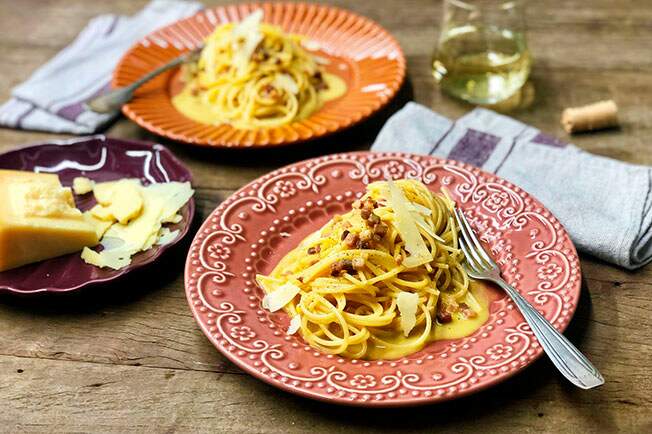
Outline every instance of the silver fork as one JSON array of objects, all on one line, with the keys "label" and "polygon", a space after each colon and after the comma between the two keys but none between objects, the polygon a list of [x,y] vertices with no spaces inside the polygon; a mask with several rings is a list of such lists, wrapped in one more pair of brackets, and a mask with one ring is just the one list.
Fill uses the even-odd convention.
[{"label": "silver fork", "polygon": [[97,113],[110,113],[118,111],[124,105],[132,100],[135,90],[155,77],[181,64],[194,61],[201,52],[203,45],[183,54],[182,54],[163,65],[146,74],[139,79],[129,85],[115,89],[103,95],[89,99],[85,104],[89,109]]},{"label": "silver fork", "polygon": [[584,355],[545,319],[517,290],[502,279],[499,267],[483,247],[474,233],[462,211],[456,207],[455,216],[462,235],[460,245],[466,258],[466,268],[469,276],[475,279],[490,281],[496,284],[506,291],[509,296],[520,310],[542,347],[553,363],[564,376],[575,385],[583,389],[590,389],[604,384],[604,379],[598,371]]}]

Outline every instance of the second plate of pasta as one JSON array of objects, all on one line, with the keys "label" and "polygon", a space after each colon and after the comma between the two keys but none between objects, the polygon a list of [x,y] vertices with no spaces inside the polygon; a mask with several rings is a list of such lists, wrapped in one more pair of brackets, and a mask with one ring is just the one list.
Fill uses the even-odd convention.
[{"label": "second plate of pasta", "polygon": [[388,102],[398,90],[405,76],[405,60],[399,45],[389,33],[372,21],[341,9],[318,5],[286,3],[267,3],[219,7],[205,10],[192,17],[176,22],[153,33],[137,44],[123,58],[114,72],[113,86],[124,86],[153,69],[185,52],[201,48],[193,59],[174,71],[157,77],[139,89],[131,102],[123,107],[123,113],[150,131],[172,139],[199,145],[226,147],[242,147],[282,145],[308,140],[341,130],[368,117]]}]

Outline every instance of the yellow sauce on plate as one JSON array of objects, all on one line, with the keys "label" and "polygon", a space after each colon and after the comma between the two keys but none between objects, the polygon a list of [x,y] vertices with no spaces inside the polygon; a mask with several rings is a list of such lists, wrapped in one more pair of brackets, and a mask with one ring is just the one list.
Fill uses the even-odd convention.
[{"label": "yellow sauce on plate", "polygon": [[[186,117],[198,122],[211,125],[215,125],[227,123],[222,117],[218,107],[207,101],[201,94],[193,95],[192,88],[194,87],[192,83],[187,83],[184,87],[181,92],[172,98],[172,103],[175,108]],[[327,102],[338,98],[342,96],[346,93],[347,87],[345,81],[338,76],[330,73],[323,73],[322,76],[327,88],[318,92],[319,98],[319,106],[309,106],[300,108],[299,112],[295,120],[305,119],[318,110]]]},{"label": "yellow sauce on plate", "polygon": [[[465,318],[459,313],[453,314],[451,322],[443,324],[434,323],[428,340],[425,344],[421,345],[417,342],[419,335],[405,337],[401,332],[389,333],[382,335],[382,339],[389,343],[394,344],[396,347],[379,347],[371,338],[368,342],[369,347],[364,358],[370,360],[388,360],[400,358],[418,352],[431,342],[443,340],[458,339],[471,335],[481,327],[489,318],[489,296],[486,286],[480,282],[471,280],[469,290],[481,308],[475,318]],[[304,268],[311,259],[306,253],[307,246],[312,244],[316,239],[322,238],[322,228],[306,237],[299,245],[282,258],[269,275],[272,277],[282,279],[289,274],[293,274]],[[286,306],[285,310],[294,315],[294,308],[289,310]]]},{"label": "yellow sauce on plate", "polygon": [[[482,308],[477,314],[476,318],[462,318],[453,314],[453,319],[450,323],[442,324],[437,323],[431,330],[430,338],[428,342],[432,342],[441,340],[458,339],[471,335],[483,325],[489,317],[488,300],[484,285],[478,282],[472,281],[470,287],[471,292]],[[419,336],[404,337],[403,334],[397,333],[390,338],[386,336],[386,340],[402,346],[395,348],[381,348],[378,346],[370,345],[366,358],[371,360],[386,359],[395,359],[409,355],[421,350],[424,347],[419,347],[415,345],[410,345],[410,341],[416,341]]]}]

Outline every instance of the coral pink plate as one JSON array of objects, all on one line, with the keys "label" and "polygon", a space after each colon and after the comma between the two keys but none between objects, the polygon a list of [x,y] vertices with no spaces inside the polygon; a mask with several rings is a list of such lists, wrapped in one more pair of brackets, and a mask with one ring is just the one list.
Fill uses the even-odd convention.
[{"label": "coral pink plate", "polygon": [[261,308],[262,291],[255,283],[255,273],[269,273],[278,261],[307,235],[320,227],[334,215],[350,209],[351,202],[362,195],[368,183],[388,177],[420,179],[434,191],[446,186],[499,262],[505,279],[513,285],[561,331],[567,327],[579,300],[581,279],[578,257],[568,235],[554,216],[535,199],[519,188],[502,179],[465,164],[424,156],[362,152],[338,154],[305,161],[277,170],[254,181],[228,198],[207,219],[193,241],[187,261],[185,275],[186,294],[193,314],[207,337],[227,358],[252,375],[284,390],[314,399],[360,406],[403,406],[444,401],[472,393],[502,381],[526,367],[542,354],[542,349],[521,315],[504,294],[489,287],[490,316],[486,324],[467,338],[431,343],[419,352],[397,360],[385,361],[351,360],[324,354],[307,345],[299,335],[286,336],[289,319],[284,312],[271,313]]}]

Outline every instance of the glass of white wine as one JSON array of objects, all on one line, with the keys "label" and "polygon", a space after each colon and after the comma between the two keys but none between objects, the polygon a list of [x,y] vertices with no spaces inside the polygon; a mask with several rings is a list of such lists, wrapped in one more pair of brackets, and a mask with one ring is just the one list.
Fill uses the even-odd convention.
[{"label": "glass of white wine", "polygon": [[441,30],[437,47],[432,62],[433,75],[444,91],[456,97],[475,104],[495,104],[512,96],[525,84],[530,73],[531,57],[526,44],[523,0],[444,0],[444,9]]}]

